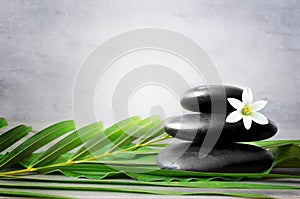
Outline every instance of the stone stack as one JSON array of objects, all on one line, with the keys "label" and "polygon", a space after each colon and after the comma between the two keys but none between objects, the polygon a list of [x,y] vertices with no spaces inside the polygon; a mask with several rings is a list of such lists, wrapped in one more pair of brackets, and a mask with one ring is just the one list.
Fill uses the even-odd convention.
[{"label": "stone stack", "polygon": [[[237,143],[238,142],[247,142],[263,140],[271,137],[275,135],[278,129],[274,121],[268,119],[269,123],[265,125],[260,125],[254,122],[249,130],[245,129],[242,121],[235,123],[225,123],[226,115],[235,110],[231,105],[227,103],[227,98],[235,98],[241,100],[243,90],[237,87],[231,86],[225,86],[201,86],[187,91],[182,98],[181,103],[182,107],[190,111],[199,113],[168,118],[165,123],[164,128],[168,134],[182,140],[189,141],[170,146],[160,152],[157,158],[157,163],[159,167],[164,169],[209,172],[241,172],[246,173],[261,172],[271,167],[273,161],[273,157],[271,153],[264,149],[253,145]],[[199,154],[203,142],[208,133],[218,135],[217,141],[213,148],[208,150],[210,152],[206,154]],[[222,109],[227,113],[218,113],[218,109],[211,113],[211,98],[218,104],[218,100],[222,100],[226,108]],[[220,137],[216,131],[220,131]]]}]

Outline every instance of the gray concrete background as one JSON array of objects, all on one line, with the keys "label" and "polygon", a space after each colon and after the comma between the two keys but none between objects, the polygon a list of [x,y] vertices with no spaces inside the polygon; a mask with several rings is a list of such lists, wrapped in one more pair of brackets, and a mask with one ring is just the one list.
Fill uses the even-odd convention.
[{"label": "gray concrete background", "polygon": [[[163,1],[157,0],[140,1],[136,0],[104,1],[100,0],[78,1],[67,0],[63,1],[14,0],[8,1],[0,0],[0,114],[13,122],[22,122],[40,127],[60,120],[72,118],[72,91],[77,72],[81,64],[91,51],[100,43],[119,33],[134,29],[148,27],[155,27],[173,30],[188,36],[202,46],[214,62],[225,84],[226,83],[252,87],[255,99],[267,99],[270,103],[263,113],[279,123],[280,131],[274,138],[283,139],[298,139],[300,96],[300,1],[284,0],[249,1],[243,0],[208,1],[190,0],[183,1],[167,0]],[[195,87],[200,83],[194,80]]]}]

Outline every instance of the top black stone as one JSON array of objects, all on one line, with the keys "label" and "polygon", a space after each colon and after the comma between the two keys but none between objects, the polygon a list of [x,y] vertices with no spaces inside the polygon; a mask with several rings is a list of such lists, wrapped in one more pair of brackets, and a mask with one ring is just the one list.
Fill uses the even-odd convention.
[{"label": "top black stone", "polygon": [[225,85],[212,85],[210,86],[202,86],[196,87],[185,92],[181,100],[182,107],[190,111],[197,112],[208,113],[212,113],[212,103],[214,108],[213,113],[228,113],[236,110],[228,103],[227,98],[234,98],[242,100],[242,89],[238,87]]}]

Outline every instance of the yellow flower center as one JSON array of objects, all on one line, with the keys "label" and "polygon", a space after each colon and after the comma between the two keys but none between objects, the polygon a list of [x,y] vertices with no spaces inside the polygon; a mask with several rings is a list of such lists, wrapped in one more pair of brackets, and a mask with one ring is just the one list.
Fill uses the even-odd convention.
[{"label": "yellow flower center", "polygon": [[242,114],[245,115],[251,115],[252,114],[252,110],[251,106],[247,105],[245,105],[245,106],[242,110]]}]

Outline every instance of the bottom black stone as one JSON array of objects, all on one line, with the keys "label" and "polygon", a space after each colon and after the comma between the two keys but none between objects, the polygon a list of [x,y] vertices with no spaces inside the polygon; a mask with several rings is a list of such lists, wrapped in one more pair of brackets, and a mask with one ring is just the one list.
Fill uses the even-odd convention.
[{"label": "bottom black stone", "polygon": [[222,146],[216,146],[205,156],[199,156],[200,146],[195,144],[187,143],[181,143],[179,144],[175,144],[167,148],[160,152],[157,158],[157,163],[160,168],[174,170],[198,171],[215,172],[245,173],[255,173],[262,172],[270,168],[273,162],[273,155],[265,149],[258,147],[250,145],[233,143]]}]

